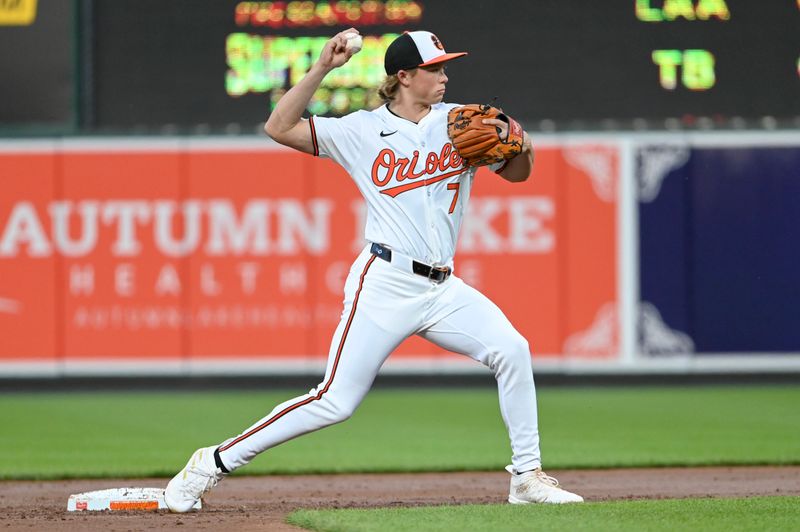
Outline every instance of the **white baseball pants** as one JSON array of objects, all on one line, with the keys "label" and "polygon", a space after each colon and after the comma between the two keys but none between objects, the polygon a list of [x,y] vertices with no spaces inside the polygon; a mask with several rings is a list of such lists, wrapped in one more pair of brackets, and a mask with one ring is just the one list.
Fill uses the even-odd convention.
[{"label": "white baseball pants", "polygon": [[230,472],[248,463],[258,454],[290,439],[348,419],[352,415],[367,393],[384,361],[407,337],[417,334],[447,350],[466,355],[488,366],[495,375],[498,385],[501,414],[508,430],[512,449],[512,467],[519,472],[540,467],[540,459],[536,397],[528,342],[514,328],[499,308],[485,296],[453,275],[441,284],[397,267],[371,254],[367,245],[351,268],[345,284],[344,311],[332,340],[324,380],[307,394],[282,403],[238,436],[227,440],[218,449],[220,460]]}]

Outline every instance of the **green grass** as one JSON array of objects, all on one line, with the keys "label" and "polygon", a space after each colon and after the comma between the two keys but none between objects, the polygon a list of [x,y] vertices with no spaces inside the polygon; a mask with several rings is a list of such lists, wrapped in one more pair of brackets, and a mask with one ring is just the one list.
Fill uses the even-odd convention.
[{"label": "green grass", "polygon": [[560,506],[547,506],[477,505],[405,508],[324,510],[301,510],[290,515],[287,521],[292,524],[318,531],[378,532],[427,531],[519,531],[542,530],[597,531],[654,531],[695,530],[710,531],[763,531],[796,530],[800,519],[800,497],[762,497],[743,499],[696,499],[607,502]]},{"label": "green grass", "polygon": [[[800,387],[763,387],[543,389],[539,391],[540,428],[545,466],[549,469],[712,464],[799,464],[800,456]],[[196,447],[214,444],[238,433],[271,410],[274,405],[297,394],[284,392],[0,394],[0,478],[54,478],[124,476],[172,476]],[[490,470],[499,470],[509,462],[510,449],[494,389],[444,389],[440,390],[375,390],[349,421],[287,443],[261,455],[240,473],[251,474],[276,473]]]}]

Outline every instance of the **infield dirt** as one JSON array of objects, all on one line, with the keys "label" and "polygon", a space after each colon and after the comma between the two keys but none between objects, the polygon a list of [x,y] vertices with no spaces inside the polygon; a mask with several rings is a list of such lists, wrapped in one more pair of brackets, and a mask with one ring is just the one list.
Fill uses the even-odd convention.
[{"label": "infield dirt", "polygon": [[[506,472],[476,473],[371,474],[237,477],[227,479],[205,497],[203,511],[180,515],[158,512],[69,513],[65,510],[69,494],[113,487],[158,487],[166,485],[167,479],[132,479],[45,481],[0,481],[0,529],[5,530],[99,530],[108,531],[148,530],[174,530],[176,526],[186,526],[186,530],[301,530],[284,522],[286,515],[299,508],[332,508],[504,503],[509,479]],[[800,495],[800,466],[785,467],[725,467],[550,471],[565,487],[583,495],[589,501],[637,499],[764,496],[769,495]]]}]

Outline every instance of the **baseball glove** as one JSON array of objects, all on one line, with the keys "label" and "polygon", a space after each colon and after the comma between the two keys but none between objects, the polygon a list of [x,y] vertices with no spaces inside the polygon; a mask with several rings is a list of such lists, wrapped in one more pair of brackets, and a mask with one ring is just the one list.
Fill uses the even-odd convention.
[{"label": "baseball glove", "polygon": [[[502,110],[489,105],[471,104],[465,106],[453,108],[448,112],[448,135],[456,151],[467,166],[483,166],[511,159],[522,152],[524,131],[518,122],[502,113]],[[492,124],[485,124],[481,121],[488,118],[498,119],[504,121],[508,124],[508,133],[505,139],[500,139],[500,129]]]}]

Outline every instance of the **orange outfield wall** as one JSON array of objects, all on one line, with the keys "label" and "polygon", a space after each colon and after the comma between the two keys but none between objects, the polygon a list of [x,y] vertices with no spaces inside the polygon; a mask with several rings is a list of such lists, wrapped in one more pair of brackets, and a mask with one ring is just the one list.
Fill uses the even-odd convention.
[{"label": "orange outfield wall", "polygon": [[[0,361],[140,360],[144,361],[235,358],[308,360],[326,356],[329,340],[340,315],[343,282],[351,262],[362,246],[363,202],[347,174],[332,162],[288,151],[235,146],[224,149],[190,141],[182,145],[156,144],[150,149],[106,142],[94,148],[71,146],[0,152]],[[483,169],[477,176],[456,259],[456,273],[495,301],[530,343],[537,357],[579,356],[612,360],[619,356],[617,305],[617,226],[619,150],[615,145],[570,145],[538,148],[533,179],[514,185]],[[394,357],[452,356],[416,337],[404,343]]]}]

